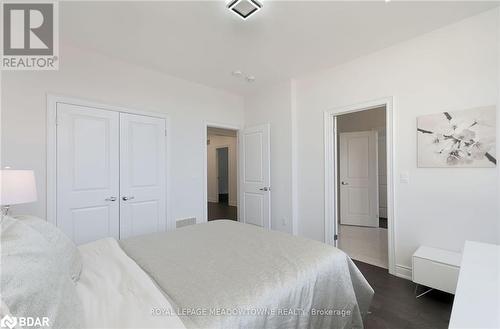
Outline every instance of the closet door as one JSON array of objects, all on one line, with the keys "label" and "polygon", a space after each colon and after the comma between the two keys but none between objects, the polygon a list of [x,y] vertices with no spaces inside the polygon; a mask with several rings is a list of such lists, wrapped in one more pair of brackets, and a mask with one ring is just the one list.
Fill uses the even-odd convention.
[{"label": "closet door", "polygon": [[77,244],[85,243],[106,237],[113,237],[118,239],[119,233],[119,113],[80,106],[58,103],[57,108],[57,213],[56,217],[57,225]]},{"label": "closet door", "polygon": [[165,120],[151,117],[120,113],[120,239],[138,235],[166,230],[166,177],[165,154],[166,150],[165,139]]}]

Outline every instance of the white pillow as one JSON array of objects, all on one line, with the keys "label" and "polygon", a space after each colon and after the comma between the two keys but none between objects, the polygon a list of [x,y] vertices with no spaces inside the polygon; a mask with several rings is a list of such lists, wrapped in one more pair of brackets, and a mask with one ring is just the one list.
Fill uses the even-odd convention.
[{"label": "white pillow", "polygon": [[50,241],[31,226],[11,217],[5,216],[0,224],[1,270],[0,283],[1,299],[8,307],[12,315],[16,317],[48,317],[51,328],[79,328],[79,324],[82,318],[82,306],[76,292],[75,284],[71,278],[68,259],[62,259],[60,250],[53,244],[57,239]]},{"label": "white pillow", "polygon": [[54,251],[64,264],[62,264],[62,268],[68,270],[68,274],[74,282],[78,282],[82,268],[82,261],[80,253],[74,242],[70,239],[58,228],[52,224],[37,217],[24,215],[22,216],[15,216],[14,218],[28,225],[43,236],[54,249]]}]

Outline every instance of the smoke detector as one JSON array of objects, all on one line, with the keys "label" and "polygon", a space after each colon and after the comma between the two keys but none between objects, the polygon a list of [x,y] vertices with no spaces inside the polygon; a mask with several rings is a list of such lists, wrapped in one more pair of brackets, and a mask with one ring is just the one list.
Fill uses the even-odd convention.
[{"label": "smoke detector", "polygon": [[245,20],[252,15],[258,11],[262,8],[262,3],[256,0],[231,0],[227,6],[228,9],[235,13],[241,18]]}]

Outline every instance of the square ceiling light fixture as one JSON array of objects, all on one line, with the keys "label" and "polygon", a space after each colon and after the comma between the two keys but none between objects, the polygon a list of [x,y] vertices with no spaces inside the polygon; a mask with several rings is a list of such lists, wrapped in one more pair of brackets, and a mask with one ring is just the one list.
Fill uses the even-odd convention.
[{"label": "square ceiling light fixture", "polygon": [[231,0],[227,6],[228,8],[229,9],[235,13],[244,20],[245,20],[249,17],[254,14],[262,8],[262,3],[256,0]]}]

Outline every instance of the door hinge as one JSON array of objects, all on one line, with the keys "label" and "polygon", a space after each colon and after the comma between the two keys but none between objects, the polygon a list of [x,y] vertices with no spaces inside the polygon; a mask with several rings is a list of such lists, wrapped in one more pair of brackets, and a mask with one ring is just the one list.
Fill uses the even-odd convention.
[{"label": "door hinge", "polygon": [[334,237],[334,241],[338,240],[338,234],[335,234]]},{"label": "door hinge", "polygon": [[164,132],[166,138],[167,135],[167,130],[165,128]]}]

